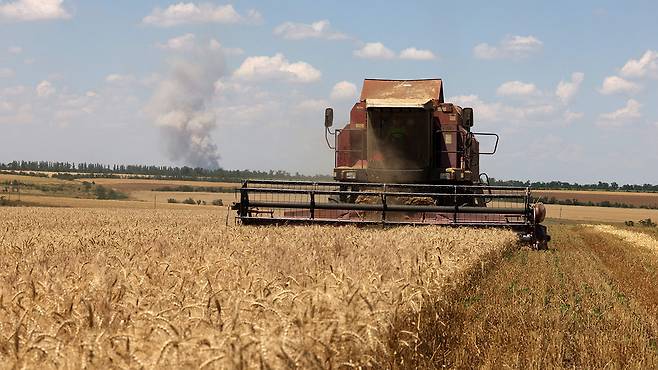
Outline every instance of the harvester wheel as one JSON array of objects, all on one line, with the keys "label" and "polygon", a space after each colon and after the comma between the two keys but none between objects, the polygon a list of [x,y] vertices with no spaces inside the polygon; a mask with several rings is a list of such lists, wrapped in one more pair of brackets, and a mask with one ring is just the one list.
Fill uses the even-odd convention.
[{"label": "harvester wheel", "polygon": [[548,242],[551,240],[550,235],[548,235],[546,226],[538,224],[536,225],[535,226],[535,246],[537,250],[548,250]]}]

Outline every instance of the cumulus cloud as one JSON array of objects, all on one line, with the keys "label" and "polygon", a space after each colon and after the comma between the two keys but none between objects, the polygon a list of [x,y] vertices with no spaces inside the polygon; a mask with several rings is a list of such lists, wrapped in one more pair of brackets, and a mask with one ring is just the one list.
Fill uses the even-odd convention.
[{"label": "cumulus cloud", "polygon": [[322,112],[325,108],[329,106],[329,102],[323,99],[307,99],[300,102],[295,108],[299,112]]},{"label": "cumulus cloud", "polygon": [[572,73],[570,81],[560,81],[556,88],[555,95],[565,104],[569,102],[575,96],[579,89],[581,84],[584,79],[584,73],[579,72]]},{"label": "cumulus cloud", "polygon": [[13,96],[20,95],[24,93],[28,90],[25,86],[21,85],[17,85],[19,86],[13,86],[0,89],[0,96],[4,97],[9,96]]},{"label": "cumulus cloud", "polygon": [[604,79],[601,89],[599,91],[603,94],[608,95],[618,93],[633,93],[638,92],[641,88],[638,84],[629,81],[623,78],[616,76],[610,76]]},{"label": "cumulus cloud", "polygon": [[246,58],[233,75],[237,78],[248,80],[257,80],[280,79],[287,80],[293,82],[300,82],[305,83],[317,81],[321,78],[321,72],[308,63],[301,61],[291,63],[280,52],[272,56],[254,56]]},{"label": "cumulus cloud", "polygon": [[[576,93],[584,78],[583,73],[577,72],[572,74],[570,81],[560,81],[555,93],[540,90],[535,84],[519,81],[509,81],[502,84],[497,88],[496,93],[500,97],[508,99],[501,99],[497,101],[485,101],[475,94],[454,96],[446,100],[464,107],[474,107],[477,121],[485,123],[511,123],[504,128],[525,126],[533,124],[539,125],[552,124],[564,124],[579,120],[584,117],[583,113],[570,110],[568,103]],[[524,98],[522,99],[509,99],[511,97]]]},{"label": "cumulus cloud", "polygon": [[221,49],[224,54],[227,55],[240,55],[244,54],[244,50],[240,48],[236,48],[224,47],[219,41],[215,39],[211,39],[208,44],[208,48],[211,50],[219,50]]},{"label": "cumulus cloud", "polygon": [[414,47],[410,47],[405,49],[401,51],[399,56],[401,59],[420,60],[431,60],[436,59],[436,55],[432,51],[425,49],[418,49]]},{"label": "cumulus cloud", "polygon": [[241,55],[244,51],[239,48],[229,48],[225,47],[217,40],[213,38],[206,42],[199,42],[195,34],[191,33],[187,33],[180,36],[174,37],[169,39],[165,42],[156,44],[156,47],[166,51],[175,52],[203,52],[204,50],[217,51],[221,50],[226,55]]},{"label": "cumulus cloud", "polygon": [[658,78],[658,51],[648,50],[638,59],[630,59],[621,69],[622,76],[632,78],[650,77],[654,78]]},{"label": "cumulus cloud", "polygon": [[7,98],[2,96],[2,92],[0,91],[0,108],[0,125],[9,124],[25,124],[33,122],[34,116],[33,108],[31,104],[18,102],[11,102],[4,100]]},{"label": "cumulus cloud", "polygon": [[52,83],[46,80],[42,80],[36,87],[36,92],[39,97],[47,97],[51,96],[56,93],[56,89],[52,84]]},{"label": "cumulus cloud", "polygon": [[368,59],[391,59],[395,57],[395,53],[391,50],[386,47],[380,42],[374,42],[372,43],[367,43],[360,49],[354,51],[353,53],[356,57]]},{"label": "cumulus cloud", "polygon": [[175,50],[188,50],[192,49],[195,45],[196,37],[193,33],[187,33],[186,34],[176,37],[171,38],[164,43],[157,44],[158,47],[162,49]]},{"label": "cumulus cloud", "polygon": [[143,18],[142,23],[148,25],[163,27],[168,27],[185,24],[214,23],[222,23],[226,24],[252,22],[258,22],[262,19],[261,14],[254,10],[250,10],[244,15],[239,14],[231,4],[223,5],[216,5],[208,3],[198,4],[180,2],[182,3],[173,4],[164,9],[157,7],[150,14]]},{"label": "cumulus cloud", "polygon": [[8,68],[0,68],[0,78],[9,78],[14,76],[14,72],[12,69]]},{"label": "cumulus cloud", "polygon": [[68,126],[77,118],[94,113],[101,104],[100,100],[98,98],[98,94],[92,91],[89,91],[83,94],[61,94],[56,105],[53,107],[54,109],[52,116],[60,127],[64,127]]},{"label": "cumulus cloud", "polygon": [[332,89],[330,96],[331,100],[344,100],[351,99],[355,97],[357,93],[357,86],[350,82],[346,81],[342,81],[335,84]]},{"label": "cumulus cloud", "polygon": [[312,38],[332,40],[341,40],[349,38],[346,34],[332,30],[329,20],[320,20],[310,24],[289,22],[282,23],[273,30],[274,34],[289,40],[299,40]]},{"label": "cumulus cloud", "polygon": [[524,96],[537,95],[538,91],[537,87],[531,83],[526,83],[519,81],[509,81],[500,85],[497,89],[496,93],[501,96]]},{"label": "cumulus cloud", "polygon": [[107,76],[106,75],[105,81],[112,84],[127,84],[132,82],[136,80],[136,79],[133,75],[127,74],[122,74],[114,73]]},{"label": "cumulus cloud", "polygon": [[468,95],[453,96],[447,100],[463,107],[473,107],[475,112],[477,121],[486,123],[507,122],[518,124],[525,124],[540,121],[544,121],[554,116],[556,110],[555,105],[548,102],[541,102],[515,106],[506,104],[499,102],[485,102],[477,95],[472,94]]},{"label": "cumulus cloud", "polygon": [[70,13],[63,7],[63,0],[18,0],[6,3],[0,5],[0,20],[4,19],[12,21],[31,21],[42,20],[63,19],[67,19],[71,17]]},{"label": "cumulus cloud", "polygon": [[601,121],[600,124],[606,126],[622,126],[630,121],[634,121],[642,116],[640,110],[642,106],[639,102],[633,99],[629,99],[624,107],[618,109],[612,112],[600,114]]},{"label": "cumulus cloud", "polygon": [[473,52],[476,58],[488,60],[495,59],[518,59],[527,57],[542,50],[543,45],[542,41],[532,35],[524,36],[514,35],[516,36],[508,36],[504,38],[496,45],[491,45],[487,43],[480,43],[474,47]]},{"label": "cumulus cloud", "polygon": [[580,112],[573,112],[568,110],[564,112],[563,117],[565,121],[565,122],[569,123],[578,120],[582,119],[584,117],[584,113]]}]

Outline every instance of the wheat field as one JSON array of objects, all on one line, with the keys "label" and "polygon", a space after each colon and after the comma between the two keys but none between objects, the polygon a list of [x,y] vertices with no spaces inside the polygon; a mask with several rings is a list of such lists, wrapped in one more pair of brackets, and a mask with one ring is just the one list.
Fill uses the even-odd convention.
[{"label": "wheat field", "polygon": [[448,296],[515,247],[515,235],[509,231],[432,228],[360,229],[349,227],[281,227],[257,228],[225,225],[225,213],[209,210],[66,209],[36,208],[2,208],[0,219],[0,368],[274,368],[405,367],[406,361],[432,361],[442,344],[426,342],[424,332],[440,330],[435,319]]}]

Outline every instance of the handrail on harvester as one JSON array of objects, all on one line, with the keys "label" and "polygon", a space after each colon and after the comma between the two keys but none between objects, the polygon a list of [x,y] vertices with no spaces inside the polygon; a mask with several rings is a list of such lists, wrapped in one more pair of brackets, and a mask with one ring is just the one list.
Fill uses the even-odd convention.
[{"label": "handrail on harvester", "polygon": [[388,188],[455,188],[453,187],[465,188],[499,190],[529,190],[531,187],[505,186],[475,185],[434,184],[411,184],[407,183],[403,184],[395,183],[380,183],[358,182],[340,183],[332,181],[318,181],[284,180],[242,180],[242,186],[247,188],[249,184],[285,185],[300,185],[309,186],[313,185],[320,186],[335,186],[344,185],[370,187],[383,187],[384,185]]}]

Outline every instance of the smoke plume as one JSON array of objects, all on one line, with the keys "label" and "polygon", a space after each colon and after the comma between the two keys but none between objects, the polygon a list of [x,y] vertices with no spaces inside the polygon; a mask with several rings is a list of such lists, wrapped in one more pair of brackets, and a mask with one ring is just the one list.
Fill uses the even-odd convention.
[{"label": "smoke plume", "polygon": [[188,58],[180,58],[170,61],[168,72],[156,88],[153,96],[147,108],[148,113],[160,128],[165,141],[165,148],[170,160],[187,165],[212,169],[219,168],[219,157],[218,148],[211,136],[212,132],[217,126],[217,117],[210,105],[213,95],[213,83],[222,76],[224,69],[223,56],[220,50],[211,48],[207,50],[198,49],[188,53]]}]

